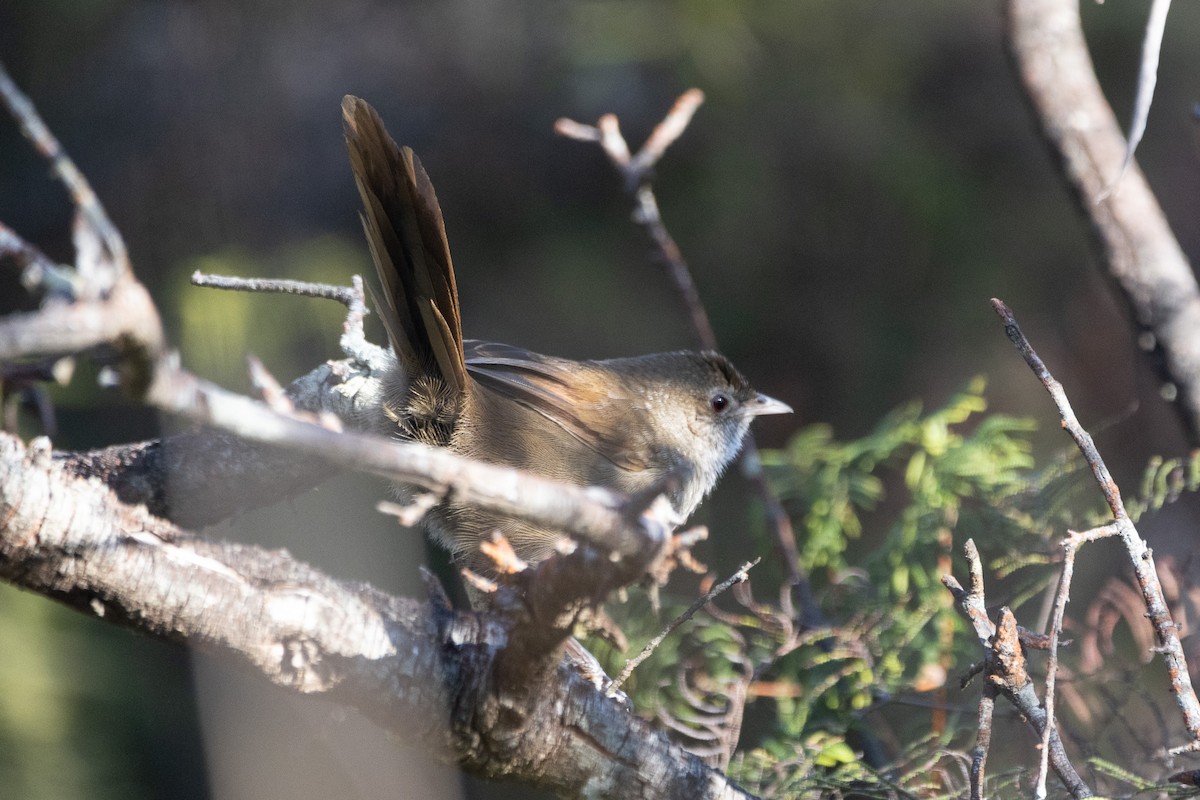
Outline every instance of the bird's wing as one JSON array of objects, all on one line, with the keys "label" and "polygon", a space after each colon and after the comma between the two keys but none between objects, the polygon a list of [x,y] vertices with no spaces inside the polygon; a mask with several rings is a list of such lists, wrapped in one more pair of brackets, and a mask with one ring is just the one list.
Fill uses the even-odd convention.
[{"label": "bird's wing", "polygon": [[587,385],[579,380],[581,370],[594,369],[590,365],[546,356],[505,344],[467,340],[465,346],[467,373],[483,388],[519,403],[558,425],[581,443],[620,468],[631,471],[641,471],[650,467],[651,452],[639,432],[645,427],[636,423],[644,399],[630,396],[622,388],[607,380],[603,389],[597,388],[594,381]]}]

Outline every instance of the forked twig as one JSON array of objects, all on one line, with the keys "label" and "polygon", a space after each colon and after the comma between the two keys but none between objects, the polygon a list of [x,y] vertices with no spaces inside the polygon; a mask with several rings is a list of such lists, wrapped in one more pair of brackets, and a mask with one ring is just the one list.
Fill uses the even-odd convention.
[{"label": "forked twig", "polygon": [[[555,124],[555,131],[560,135],[580,141],[598,143],[623,177],[626,190],[633,196],[635,203],[634,221],[645,230],[652,241],[688,313],[696,343],[702,349],[719,350],[717,338],[685,258],[663,222],[652,187],[652,171],[667,149],[685,130],[692,117],[704,100],[703,92],[694,88],[682,94],[662,121],[657,125],[636,155],[632,155],[614,114],[605,114],[592,126],[561,117]],[[800,565],[795,533],[790,519],[766,479],[753,435],[748,434],[740,463],[744,475],[754,487],[772,528],[805,624],[814,627],[826,624],[814,597],[806,575]]]},{"label": "forked twig", "polygon": [[1155,651],[1164,656],[1173,694],[1182,714],[1185,727],[1191,738],[1191,742],[1168,751],[1174,755],[1200,750],[1200,704],[1194,690],[1178,634],[1178,627],[1173,620],[1155,569],[1151,551],[1139,534],[1125,509],[1119,489],[1098,452],[1090,435],[1079,424],[1061,384],[1053,377],[1020,329],[1011,310],[1000,300],[992,299],[992,306],[1004,323],[1006,333],[1053,399],[1065,429],[1075,442],[1090,467],[1112,513],[1113,523],[1088,534],[1080,534],[1075,546],[1088,539],[1082,537],[1119,536],[1125,547],[1158,641]]},{"label": "forked twig", "polygon": [[363,323],[365,317],[369,312],[366,302],[362,277],[353,274],[350,287],[285,279],[271,279],[213,275],[195,271],[191,277],[191,284],[200,287],[256,293],[280,293],[322,299],[331,299],[347,307],[347,315],[343,325],[343,334],[339,343],[344,353],[378,369],[389,356],[383,349],[370,343],[366,338]]},{"label": "forked twig", "polygon": [[987,616],[982,563],[974,541],[968,539],[962,548],[969,567],[970,589],[964,589],[952,575],[943,575],[942,582],[955,598],[957,609],[971,624],[985,655],[981,671],[985,676],[976,745],[971,766],[971,800],[982,800],[984,774],[991,737],[991,720],[995,696],[1003,696],[1016,707],[1038,734],[1048,734],[1046,749],[1052,767],[1073,797],[1088,797],[1093,794],[1070,762],[1059,735],[1042,707],[1026,670],[1020,631],[1010,610],[1002,607],[998,624]]},{"label": "forked twig", "polygon": [[611,162],[622,175],[626,189],[635,199],[634,221],[641,225],[655,245],[685,305],[699,347],[708,350],[718,349],[716,336],[685,259],[662,219],[652,187],[652,169],[665,153],[666,149],[683,133],[695,112],[703,102],[705,95],[698,89],[690,89],[679,97],[672,108],[651,134],[636,155],[632,155],[614,114],[605,114],[594,127],[561,117],[555,124],[556,132],[568,138],[599,143]]},{"label": "forked twig", "polygon": [[0,63],[0,99],[17,121],[24,135],[50,163],[54,171],[69,192],[78,210],[105,245],[118,271],[122,274],[127,273],[130,267],[126,247],[118,229],[111,221],[90,184],[43,121],[30,100],[17,87]]},{"label": "forked twig", "polygon": [[1083,543],[1120,534],[1115,525],[1109,525],[1083,532],[1070,531],[1063,543],[1064,555],[1063,569],[1055,599],[1049,638],[1047,669],[1044,698],[1047,722],[1042,735],[1042,751],[1036,785],[1036,796],[1043,799],[1046,795],[1046,779],[1048,771],[1049,734],[1055,724],[1055,691],[1058,662],[1058,651],[1066,604],[1069,598],[1075,558],[1078,549]]}]

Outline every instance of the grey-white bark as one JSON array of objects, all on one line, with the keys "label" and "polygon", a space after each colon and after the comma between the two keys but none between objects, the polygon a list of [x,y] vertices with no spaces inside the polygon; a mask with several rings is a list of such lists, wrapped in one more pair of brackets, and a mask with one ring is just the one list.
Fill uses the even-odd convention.
[{"label": "grey-white bark", "polygon": [[[40,441],[27,449],[14,437],[0,434],[0,578],[114,623],[221,654],[258,672],[278,686],[355,706],[398,736],[485,778],[516,780],[569,796],[708,798],[745,796],[738,788],[582,679],[529,625],[524,613],[490,614],[457,613],[440,602],[393,598],[364,585],[337,581],[281,552],[198,537],[120,500],[101,481],[77,477]],[[533,580],[570,584],[598,571],[607,558],[583,548]]]},{"label": "grey-white bark", "polygon": [[1162,379],[1177,388],[1175,404],[1193,445],[1200,444],[1200,291],[1194,274],[1141,170],[1133,163],[1116,184],[1126,153],[1126,143],[1116,118],[1099,85],[1081,28],[1078,0],[1007,0],[1008,46],[1040,129],[1090,226],[1103,268],[1122,296]]}]

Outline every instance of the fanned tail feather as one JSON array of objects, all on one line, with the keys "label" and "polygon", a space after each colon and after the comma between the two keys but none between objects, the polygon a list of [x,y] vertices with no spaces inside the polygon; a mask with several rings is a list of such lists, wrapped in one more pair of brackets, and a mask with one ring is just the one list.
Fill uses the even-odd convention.
[{"label": "fanned tail feather", "polygon": [[431,182],[411,148],[399,147],[387,132],[378,114],[365,100],[347,95],[342,104],[344,126],[351,165],[363,204],[362,221],[382,287],[383,297],[374,297],[393,348],[410,376],[437,373],[452,391],[461,394],[468,385],[461,331],[459,307],[453,269],[441,211]]}]

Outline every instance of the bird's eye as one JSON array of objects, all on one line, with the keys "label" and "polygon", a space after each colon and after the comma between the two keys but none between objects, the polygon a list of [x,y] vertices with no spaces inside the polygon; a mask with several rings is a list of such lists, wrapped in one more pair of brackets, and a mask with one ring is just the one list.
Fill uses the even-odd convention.
[{"label": "bird's eye", "polygon": [[710,400],[710,405],[713,411],[719,414],[725,411],[732,403],[731,399],[725,394],[718,393],[712,396]]}]

